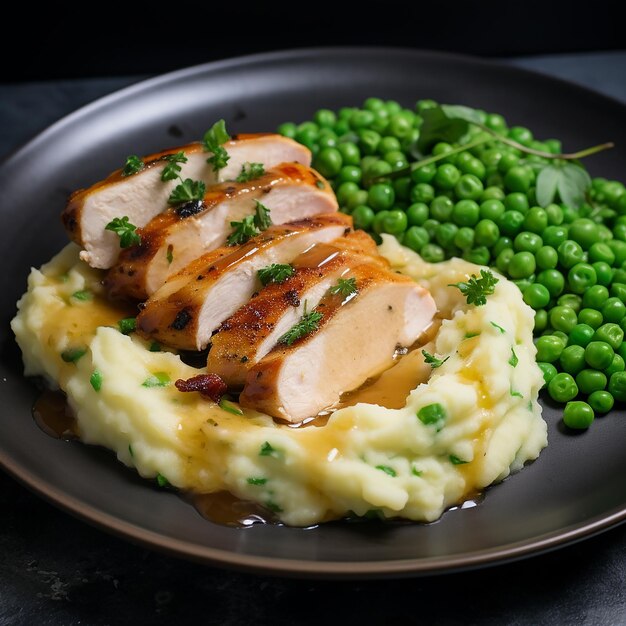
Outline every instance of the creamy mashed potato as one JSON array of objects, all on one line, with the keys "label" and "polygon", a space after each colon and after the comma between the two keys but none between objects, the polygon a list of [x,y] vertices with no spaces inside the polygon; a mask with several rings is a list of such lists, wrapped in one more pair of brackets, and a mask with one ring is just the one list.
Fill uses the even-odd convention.
[{"label": "creamy mashed potato", "polygon": [[267,507],[290,525],[307,525],[353,513],[361,516],[373,510],[384,516],[432,522],[446,509],[535,459],[546,444],[546,427],[537,398],[542,382],[532,339],[533,315],[516,286],[501,277],[486,306],[468,306],[457,288],[447,286],[480,272],[478,266],[456,259],[433,266],[387,236],[379,251],[391,261],[393,268],[412,277],[430,290],[444,319],[435,339],[436,355],[450,358],[411,392],[403,409],[389,409],[365,403],[334,411],[326,425],[295,428],[276,423],[268,416],[246,409],[241,417],[225,411],[196,393],[180,393],[172,382],[203,372],[184,364],[176,354],[158,349],[133,334],[126,336],[117,329],[117,321],[133,313],[116,308],[102,298],[101,275],[78,259],[79,248],[71,244],[39,270],[33,269],[12,326],[23,353],[26,375],[42,375],[65,392],[76,417],[78,434],[85,443],[102,445],[116,452],[118,459],[147,478],[161,474],[175,487],[203,493],[224,490]]}]

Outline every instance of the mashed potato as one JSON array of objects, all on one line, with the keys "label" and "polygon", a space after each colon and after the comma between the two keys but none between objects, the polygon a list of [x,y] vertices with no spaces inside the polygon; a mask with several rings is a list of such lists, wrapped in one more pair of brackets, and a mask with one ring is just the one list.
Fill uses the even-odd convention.
[{"label": "mashed potato", "polygon": [[409,275],[429,289],[445,318],[435,339],[436,355],[450,358],[411,392],[403,409],[390,409],[363,403],[334,411],[325,426],[297,428],[279,424],[267,416],[247,409],[242,416],[227,412],[195,393],[180,394],[172,382],[199,374],[176,355],[118,330],[117,321],[133,313],[116,308],[102,298],[101,275],[78,259],[78,248],[72,243],[40,270],[33,269],[12,326],[23,353],[26,375],[42,375],[66,392],[82,441],[110,448],[124,464],[134,467],[144,477],[164,476],[177,488],[203,493],[224,490],[267,507],[290,525],[307,525],[353,513],[363,515],[375,511],[382,516],[432,522],[446,509],[535,459],[547,442],[545,425],[536,399],[543,380],[534,358],[532,310],[523,303],[519,290],[502,276],[485,306],[468,306],[457,288],[447,286],[480,271],[478,267],[457,259],[435,265],[428,264],[388,236],[380,249],[395,269]]}]

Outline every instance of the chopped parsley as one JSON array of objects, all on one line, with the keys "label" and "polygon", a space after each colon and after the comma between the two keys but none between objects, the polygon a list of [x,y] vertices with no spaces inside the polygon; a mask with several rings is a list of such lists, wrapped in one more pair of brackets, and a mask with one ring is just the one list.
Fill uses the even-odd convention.
[{"label": "chopped parsley", "polygon": [[309,313],[306,312],[306,302],[303,316],[300,321],[295,324],[292,328],[279,338],[278,343],[282,343],[289,346],[299,339],[304,337],[315,331],[319,328],[319,323],[323,317],[322,313],[318,311],[312,311]]},{"label": "chopped parsley", "polygon": [[136,317],[131,317],[129,318],[125,318],[118,321],[118,328],[122,334],[127,335],[136,330]]},{"label": "chopped parsley", "polygon": [[267,483],[267,478],[254,477],[251,477],[247,478],[247,483],[251,485],[263,485]]},{"label": "chopped parsley", "polygon": [[254,179],[258,178],[265,173],[264,165],[261,163],[255,163],[247,162],[242,165],[240,174],[236,177],[236,182],[247,182]]},{"label": "chopped parsley", "polygon": [[278,449],[274,448],[268,441],[265,441],[260,448],[259,452],[259,456],[270,456],[276,458],[280,457],[281,453]]},{"label": "chopped parsley", "polygon": [[285,264],[272,264],[257,271],[259,279],[263,286],[265,286],[270,283],[274,283],[281,284],[294,274],[295,270],[291,265]]},{"label": "chopped parsley", "polygon": [[464,337],[464,339],[470,339],[478,336],[482,333],[478,332],[467,332]]},{"label": "chopped parsley", "polygon": [[220,400],[218,404],[221,409],[232,414],[240,416],[244,414],[242,410],[235,404],[227,399],[223,396]]},{"label": "chopped parsley", "polygon": [[222,144],[230,140],[230,135],[227,133],[224,120],[220,118],[205,134],[202,141],[203,147],[206,152],[210,152],[213,154],[207,160],[213,167],[213,171],[217,172],[225,167],[229,161],[230,157]]},{"label": "chopped parsley", "polygon": [[431,354],[425,350],[421,350],[424,357],[424,362],[430,365],[434,369],[439,367],[445,363],[450,357],[449,356],[442,360]]},{"label": "chopped parsley", "polygon": [[127,248],[141,243],[141,236],[136,232],[137,227],[129,222],[129,216],[124,216],[121,218],[115,218],[106,225],[104,229],[114,232],[120,239],[120,248]]},{"label": "chopped parsley", "polygon": [[437,402],[423,407],[416,413],[418,418],[424,425],[441,425],[447,416],[446,412],[443,406]]},{"label": "chopped parsley", "polygon": [[456,456],[451,454],[450,456],[449,454],[449,459],[452,464],[457,465],[467,464],[469,462],[464,460],[463,460]]},{"label": "chopped parsley", "polygon": [[358,290],[356,282],[356,278],[352,277],[347,279],[339,278],[336,285],[332,286],[329,291],[333,295],[337,295],[348,296],[354,294],[358,292]]},{"label": "chopped parsley", "polygon": [[64,362],[69,363],[75,363],[86,354],[87,350],[86,348],[70,348],[61,352],[61,357]]},{"label": "chopped parsley", "polygon": [[230,246],[238,245],[246,243],[249,239],[259,234],[259,231],[255,223],[255,216],[251,215],[244,217],[242,221],[231,221],[230,224],[234,229],[227,239],[227,245]]},{"label": "chopped parsley", "polygon": [[131,457],[134,457],[134,452],[131,444],[129,442],[128,449],[129,453]]},{"label": "chopped parsley", "polygon": [[71,297],[78,300],[83,301],[87,301],[92,299],[93,297],[93,293],[89,290],[81,290],[73,293]]},{"label": "chopped parsley", "polygon": [[181,182],[172,191],[168,199],[168,204],[175,206],[187,203],[196,200],[200,201],[203,200],[206,190],[206,184],[202,181],[195,181],[189,178],[183,180],[179,175],[178,177]]},{"label": "chopped parsley", "polygon": [[511,347],[511,356],[508,362],[511,366],[515,368],[518,364],[519,360],[515,352],[513,347]]},{"label": "chopped parsley", "polygon": [[166,487],[170,487],[171,485],[167,478],[161,474],[159,472],[156,477],[156,479],[158,486],[162,488]]},{"label": "chopped parsley", "polygon": [[260,231],[264,231],[272,225],[272,221],[270,215],[270,209],[257,200],[255,200],[255,210],[254,221],[255,225]]},{"label": "chopped parsley", "polygon": [[516,391],[511,388],[510,391],[510,395],[513,397],[518,397],[523,398],[523,394],[518,391]]},{"label": "chopped parsley", "polygon": [[273,501],[271,500],[267,500],[264,504],[264,506],[272,512],[275,513],[279,513],[283,511],[283,509],[277,504]]},{"label": "chopped parsley", "polygon": [[121,173],[122,177],[127,177],[135,174],[144,169],[145,165],[144,161],[139,157],[135,155],[131,155],[127,157],[127,158],[124,166]]},{"label": "chopped parsley", "polygon": [[96,392],[99,392],[102,386],[103,378],[102,373],[96,369],[90,377],[90,383],[93,388]]},{"label": "chopped parsley", "polygon": [[414,465],[411,467],[411,471],[412,475],[419,477],[421,477],[423,473],[420,469],[419,471]]},{"label": "chopped parsley", "polygon": [[392,477],[397,477],[397,473],[392,467],[384,465],[377,465],[376,468],[377,469],[383,472]]},{"label": "chopped parsley", "polygon": [[321,180],[317,180],[315,184],[320,189],[324,189],[325,187],[325,185],[323,181]]},{"label": "chopped parsley", "polygon": [[150,343],[149,350],[151,352],[157,352],[161,351],[161,346],[158,342],[154,341]]},{"label": "chopped parsley", "polygon": [[164,372],[157,372],[145,379],[141,386],[148,388],[161,387],[168,386],[171,382],[170,376]]},{"label": "chopped parsley", "polygon": [[187,163],[188,159],[183,151],[180,151],[176,153],[163,156],[162,159],[167,162],[161,173],[161,180],[165,182],[174,180],[179,177],[181,170],[181,163]]},{"label": "chopped parsley", "polygon": [[506,330],[494,322],[492,321],[491,320],[490,324],[497,329],[498,329],[501,334],[505,334],[506,332]]},{"label": "chopped parsley", "polygon": [[170,264],[171,264],[173,260],[173,245],[169,244],[167,248],[166,255],[166,259],[169,265]]},{"label": "chopped parsley", "polygon": [[499,281],[489,270],[480,269],[480,278],[473,274],[471,276],[467,282],[460,282],[447,285],[457,287],[466,298],[467,304],[474,304],[477,306],[486,305],[486,296],[494,294],[495,286]]}]

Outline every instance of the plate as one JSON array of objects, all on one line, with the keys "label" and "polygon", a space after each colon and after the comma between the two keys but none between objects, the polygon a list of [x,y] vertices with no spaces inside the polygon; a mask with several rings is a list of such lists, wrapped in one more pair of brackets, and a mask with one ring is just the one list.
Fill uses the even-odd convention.
[{"label": "plate", "polygon": [[67,242],[58,218],[69,192],[98,180],[120,164],[128,153],[148,153],[197,138],[218,118],[224,117],[233,133],[272,130],[282,121],[309,119],[317,108],[360,104],[367,96],[391,97],[410,107],[416,99],[427,98],[479,107],[504,114],[511,124],[528,125],[538,137],[559,137],[567,149],[577,149],[613,139],[619,148],[588,160],[592,173],[617,178],[626,170],[626,108],[614,101],[574,85],[529,72],[462,57],[406,50],[345,48],[274,53],[213,63],[148,80],[99,100],[56,123],[8,159],[0,169],[0,241],[3,252],[0,381],[0,464],[31,489],[68,511],[100,527],[149,546],[208,563],[299,576],[356,577],[431,573],[471,568],[519,558],[562,546],[613,526],[626,518],[626,454],[626,416],[617,410],[595,422],[588,432],[575,436],[560,431],[558,409],[544,401],[544,412],[549,428],[549,446],[535,463],[491,489],[476,507],[451,510],[432,524],[388,523],[332,523],[308,529],[256,525],[242,530],[211,524],[174,493],[156,490],[101,449],[52,439],[39,430],[31,417],[31,406],[38,393],[31,381],[23,379],[20,354],[8,326],[30,268],[46,261]]}]

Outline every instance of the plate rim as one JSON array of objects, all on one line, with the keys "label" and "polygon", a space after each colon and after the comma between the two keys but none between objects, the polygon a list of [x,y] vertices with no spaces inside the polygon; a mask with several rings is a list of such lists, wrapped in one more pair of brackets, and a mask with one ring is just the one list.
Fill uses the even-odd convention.
[{"label": "plate rim", "polygon": [[[44,500],[99,529],[135,543],[174,556],[212,565],[244,571],[303,578],[349,579],[438,575],[503,564],[536,556],[568,546],[614,528],[626,521],[626,502],[586,521],[540,535],[530,540],[523,540],[477,551],[448,556],[368,561],[337,561],[292,559],[280,557],[266,557],[214,548],[166,536],[124,520],[63,491],[15,461],[0,445],[0,468]],[[539,71],[504,64],[497,60],[461,54],[413,48],[380,46],[335,46],[296,48],[239,56],[195,65],[142,79],[98,98],[63,116],[10,151],[0,159],[0,176],[15,162],[23,159],[49,137],[97,110],[164,84],[188,79],[199,74],[215,72],[235,66],[304,60],[316,57],[331,57],[375,52],[381,55],[409,55],[418,59],[431,58],[472,66],[506,70],[531,79],[560,84],[616,107],[626,116],[626,105],[616,98],[596,91],[581,84]]]}]

